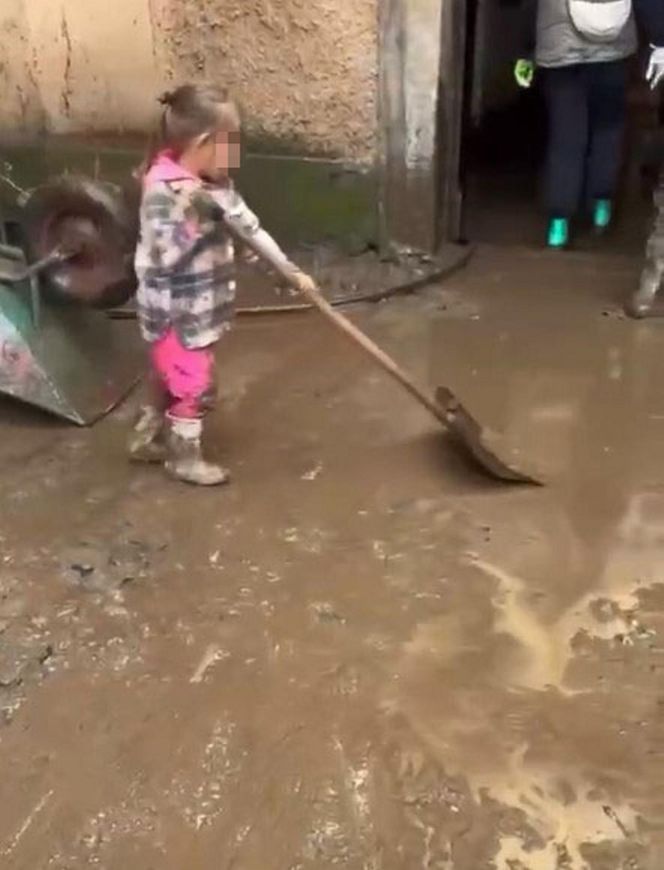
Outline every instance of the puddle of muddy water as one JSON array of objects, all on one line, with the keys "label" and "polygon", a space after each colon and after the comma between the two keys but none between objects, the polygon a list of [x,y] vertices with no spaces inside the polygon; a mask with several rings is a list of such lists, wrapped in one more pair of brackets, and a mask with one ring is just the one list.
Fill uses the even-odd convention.
[{"label": "puddle of muddy water", "polygon": [[[550,485],[544,490],[513,495],[516,513],[504,516],[513,498],[505,493],[480,511],[488,534],[483,546],[468,548],[454,578],[464,589],[442,616],[419,625],[404,648],[396,686],[388,690],[384,708],[415,735],[420,768],[439,764],[448,776],[465,778],[476,806],[510,808],[518,814],[500,826],[492,867],[543,870],[657,866],[647,828],[657,816],[659,804],[643,781],[653,782],[650,750],[663,726],[653,706],[655,686],[639,683],[634,695],[622,700],[621,671],[630,667],[645,671],[661,626],[661,616],[641,616],[648,594],[661,594],[664,496],[661,462],[664,399],[659,388],[664,373],[660,329],[602,315],[633,278],[633,267],[621,260],[612,276],[602,273],[604,300],[597,289],[597,265],[580,259],[574,268],[528,255],[532,265],[516,275],[498,254],[493,271],[462,282],[476,309],[423,321],[403,306],[380,317],[398,347],[430,347],[429,382],[449,384],[485,423],[497,429],[544,470]],[[619,725],[619,717],[627,708],[638,709],[639,727]],[[468,571],[481,573],[492,584],[473,594]],[[532,298],[533,275],[537,277],[537,299]]]}]

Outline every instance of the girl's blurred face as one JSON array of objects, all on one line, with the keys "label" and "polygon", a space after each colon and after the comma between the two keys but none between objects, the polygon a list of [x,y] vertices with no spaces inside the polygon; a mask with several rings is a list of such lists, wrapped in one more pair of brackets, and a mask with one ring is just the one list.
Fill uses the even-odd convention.
[{"label": "girl's blurred face", "polygon": [[241,160],[241,151],[240,130],[239,129],[229,132],[218,133],[214,140],[214,159],[216,174],[227,175],[229,172],[240,168]]},{"label": "girl's blurred face", "polygon": [[184,161],[189,169],[196,175],[212,180],[225,178],[231,171],[240,168],[241,158],[240,129],[228,132],[219,132],[215,135],[206,134],[195,141],[187,150]]}]

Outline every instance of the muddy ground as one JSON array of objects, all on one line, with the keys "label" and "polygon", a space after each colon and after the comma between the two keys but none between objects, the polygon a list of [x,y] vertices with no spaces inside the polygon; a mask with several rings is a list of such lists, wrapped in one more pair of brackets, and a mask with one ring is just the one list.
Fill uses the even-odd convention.
[{"label": "muddy ground", "polygon": [[469,466],[430,419],[310,313],[244,320],[219,354],[222,403],[209,432],[211,448],[235,471],[231,488],[206,493],[167,481],[157,468],[129,468],[122,450],[136,397],[92,430],[74,430],[17,405],[2,404],[0,606],[0,866],[14,870],[101,868],[115,870],[303,870],[342,867],[352,870],[660,870],[664,863],[664,646],[664,324],[628,322],[617,314],[616,301],[633,286],[638,265],[629,259],[486,249],[443,287],[371,308],[355,308],[352,315],[432,385],[445,381],[538,465],[550,484],[544,488],[501,487]]}]

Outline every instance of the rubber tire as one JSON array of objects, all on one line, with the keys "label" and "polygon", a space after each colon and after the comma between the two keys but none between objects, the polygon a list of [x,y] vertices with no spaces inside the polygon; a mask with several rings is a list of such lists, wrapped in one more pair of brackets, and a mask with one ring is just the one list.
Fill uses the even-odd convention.
[{"label": "rubber tire", "polygon": [[136,287],[133,259],[138,229],[138,199],[134,183],[124,189],[110,183],[79,176],[67,175],[52,180],[32,191],[22,210],[21,222],[29,261],[39,260],[61,244],[64,248],[74,238],[85,240],[85,252],[56,267],[42,277],[43,290],[54,300],[97,308],[109,308],[124,304],[134,295]]}]

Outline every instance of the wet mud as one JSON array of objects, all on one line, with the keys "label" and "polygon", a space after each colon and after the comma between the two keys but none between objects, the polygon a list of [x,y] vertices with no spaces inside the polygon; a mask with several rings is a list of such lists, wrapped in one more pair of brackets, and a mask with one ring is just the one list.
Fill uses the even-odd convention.
[{"label": "wet mud", "polygon": [[311,313],[244,320],[219,353],[220,406],[210,423],[209,448],[234,469],[234,485],[221,492],[201,492],[167,481],[158,469],[132,469],[124,461],[124,439],[138,396],[93,430],[72,430],[20,406],[3,403],[0,583],[0,865],[10,868],[290,868],[482,870],[658,870],[664,862],[662,736],[664,484],[661,328],[619,317],[620,304],[638,277],[638,263],[628,259],[485,249],[448,282],[421,294],[351,311],[354,318],[432,387],[445,382],[479,417],[546,468],[547,488],[503,487],[471,467],[425,413]]}]

